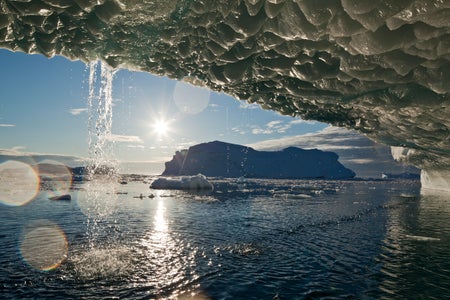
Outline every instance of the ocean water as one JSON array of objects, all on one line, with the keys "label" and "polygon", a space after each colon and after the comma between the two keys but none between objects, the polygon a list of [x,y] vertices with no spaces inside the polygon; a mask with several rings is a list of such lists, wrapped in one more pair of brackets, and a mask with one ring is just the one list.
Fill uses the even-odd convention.
[{"label": "ocean water", "polygon": [[211,194],[149,189],[150,177],[136,177],[127,184],[103,183],[95,186],[92,182],[73,184],[71,201],[52,201],[48,199],[49,191],[40,191],[34,200],[23,206],[0,206],[0,299],[390,299],[450,299],[450,205],[446,196],[421,194],[419,181],[357,181],[249,180],[243,184],[224,179],[214,180],[215,190]]}]

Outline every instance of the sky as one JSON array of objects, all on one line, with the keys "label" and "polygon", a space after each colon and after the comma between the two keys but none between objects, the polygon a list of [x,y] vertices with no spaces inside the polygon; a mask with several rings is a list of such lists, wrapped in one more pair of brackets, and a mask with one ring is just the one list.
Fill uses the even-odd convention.
[{"label": "sky", "polygon": [[[112,91],[113,110],[112,125],[112,138],[114,142],[114,159],[125,162],[152,162],[161,163],[170,159],[176,150],[184,149],[195,144],[217,140],[244,145],[322,131],[329,126],[327,124],[284,116],[272,111],[263,110],[258,105],[250,105],[222,93],[214,92],[143,72],[133,72],[126,70],[117,70],[114,75]],[[0,153],[19,154],[28,153],[53,154],[82,157],[88,157],[88,121],[87,100],[89,92],[89,72],[85,64],[79,61],[71,61],[62,57],[47,58],[41,55],[29,55],[0,49]]]}]

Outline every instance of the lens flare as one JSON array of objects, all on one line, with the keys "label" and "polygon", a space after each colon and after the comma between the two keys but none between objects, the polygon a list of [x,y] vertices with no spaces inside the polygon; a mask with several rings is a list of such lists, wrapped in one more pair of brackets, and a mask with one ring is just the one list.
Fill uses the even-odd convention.
[{"label": "lens flare", "polygon": [[68,167],[61,163],[56,161],[48,160],[44,160],[37,165],[41,182],[42,188],[45,192],[48,198],[54,197],[58,197],[64,195],[68,193],[72,184],[72,174]]},{"label": "lens flare", "polygon": [[30,165],[17,161],[10,160],[0,164],[0,202],[10,206],[19,206],[24,205],[32,200],[37,195],[39,187],[39,177]]},{"label": "lens flare", "polygon": [[187,83],[181,82],[177,82],[174,91],[174,101],[178,108],[182,113],[189,114],[197,114],[201,112],[208,106],[210,99],[210,91],[205,88],[195,86]]},{"label": "lens flare", "polygon": [[68,243],[65,235],[58,225],[46,220],[41,220],[35,222],[24,228],[22,240],[20,244],[20,251],[23,258],[30,266],[38,270],[47,271],[54,269],[60,266],[62,262],[67,259],[68,251]]}]

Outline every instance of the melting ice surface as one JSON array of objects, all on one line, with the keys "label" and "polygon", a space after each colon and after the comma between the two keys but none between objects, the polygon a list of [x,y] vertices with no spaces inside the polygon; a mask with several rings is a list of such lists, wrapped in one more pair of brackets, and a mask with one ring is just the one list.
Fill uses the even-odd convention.
[{"label": "melting ice surface", "polygon": [[206,1],[196,0],[160,1],[111,0],[93,1],[65,1],[59,0],[25,1],[2,0],[0,4],[0,47],[31,53],[42,53],[48,56],[58,55],[89,61],[101,59],[114,67],[138,69],[208,87],[285,114],[327,122],[336,125],[355,129],[382,143],[411,150],[404,158],[425,170],[424,185],[432,187],[434,182],[439,182],[438,186],[448,189],[449,181],[447,169],[450,165],[449,109],[450,74],[449,67],[450,2],[441,0],[371,1],[332,0],[328,1],[304,0],[228,0]]},{"label": "melting ice surface", "polygon": [[222,91],[241,99],[260,104],[262,108],[308,119],[314,119],[357,130],[382,143],[411,150],[404,158],[425,170],[424,186],[432,187],[435,181],[443,189],[448,189],[450,159],[449,118],[450,64],[449,60],[450,2],[444,0],[370,1],[332,0],[328,1],[296,0],[231,0],[203,1],[199,0],[147,1],[123,0],[79,1],[46,0],[38,1],[24,1],[2,0],[0,4],[0,47],[31,53],[42,53],[47,56],[62,55],[74,59],[89,61],[102,59],[112,66],[142,70]]}]

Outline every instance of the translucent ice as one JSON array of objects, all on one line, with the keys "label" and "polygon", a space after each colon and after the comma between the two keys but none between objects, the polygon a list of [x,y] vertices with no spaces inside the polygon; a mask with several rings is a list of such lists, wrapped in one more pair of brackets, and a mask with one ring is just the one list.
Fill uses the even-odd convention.
[{"label": "translucent ice", "polygon": [[404,1],[370,0],[359,1],[343,0],[316,1],[312,0],[223,0],[209,1],[197,0],[149,1],[127,0],[72,1],[60,0],[25,1],[1,0],[0,5],[0,47],[31,53],[41,53],[48,56],[60,55],[85,61],[101,59],[112,66],[146,71],[180,80],[194,79],[204,86],[288,115],[327,122],[336,125],[355,129],[380,142],[390,145],[416,149],[414,160],[419,167],[444,169],[449,167],[450,131],[450,94],[450,1],[422,0]]}]

